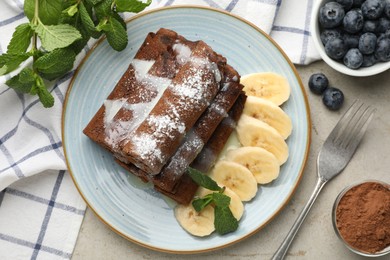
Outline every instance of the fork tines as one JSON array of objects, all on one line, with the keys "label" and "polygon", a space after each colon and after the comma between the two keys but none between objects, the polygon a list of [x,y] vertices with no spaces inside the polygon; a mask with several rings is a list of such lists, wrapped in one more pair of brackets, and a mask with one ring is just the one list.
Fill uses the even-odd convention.
[{"label": "fork tines", "polygon": [[343,149],[351,148],[352,149],[356,148],[364,134],[371,120],[376,109],[371,106],[364,104],[361,100],[356,100],[340,120],[328,138],[332,139],[334,144]]}]

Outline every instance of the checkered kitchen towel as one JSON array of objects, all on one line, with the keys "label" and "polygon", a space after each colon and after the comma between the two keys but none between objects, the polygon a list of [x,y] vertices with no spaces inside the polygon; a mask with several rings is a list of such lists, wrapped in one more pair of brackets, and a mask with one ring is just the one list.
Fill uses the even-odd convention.
[{"label": "checkered kitchen towel", "polygon": [[[61,113],[65,93],[73,72],[71,72],[49,88],[55,99],[55,106],[49,109],[44,109],[35,96],[21,95],[8,88],[4,83],[11,75],[0,76],[0,259],[67,259],[71,257],[85,211],[85,204],[79,195],[66,169],[61,139]],[[152,5],[147,9],[178,4],[192,4],[208,6],[226,10],[247,19],[271,35],[286,52],[295,64],[307,64],[319,58],[311,43],[309,28],[312,1],[308,0],[165,0],[154,0]],[[0,1],[0,53],[5,51],[16,25],[27,21],[23,11],[23,0]],[[78,58],[75,67],[93,43],[93,41]]]}]

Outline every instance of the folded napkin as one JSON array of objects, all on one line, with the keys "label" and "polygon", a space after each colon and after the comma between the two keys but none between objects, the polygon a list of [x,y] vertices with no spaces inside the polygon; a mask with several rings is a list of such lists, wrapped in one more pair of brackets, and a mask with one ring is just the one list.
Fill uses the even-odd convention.
[{"label": "folded napkin", "polygon": [[[0,76],[0,235],[0,259],[67,259],[71,257],[86,207],[67,172],[61,138],[61,116],[64,97],[73,72],[72,71],[49,87],[55,99],[55,105],[49,109],[44,109],[35,96],[19,94],[5,85],[5,81],[15,74]],[[307,64],[320,58],[311,43],[309,28],[311,18],[312,0],[218,0],[154,0],[148,10],[158,7],[183,4],[201,5],[221,9],[242,17],[259,27],[274,38],[295,64]],[[27,21],[23,11],[23,0],[0,1],[0,53],[5,52],[9,41],[16,26]],[[91,41],[86,49],[76,58],[75,69],[88,50],[95,42]]]}]

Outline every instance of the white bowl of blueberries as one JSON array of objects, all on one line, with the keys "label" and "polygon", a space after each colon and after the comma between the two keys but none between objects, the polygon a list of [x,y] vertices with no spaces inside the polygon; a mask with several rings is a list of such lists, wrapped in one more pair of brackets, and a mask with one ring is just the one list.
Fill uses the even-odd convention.
[{"label": "white bowl of blueberries", "polygon": [[371,76],[385,71],[390,69],[390,0],[318,0],[314,5],[311,30],[314,43],[322,58],[329,66],[342,73],[353,76]]}]

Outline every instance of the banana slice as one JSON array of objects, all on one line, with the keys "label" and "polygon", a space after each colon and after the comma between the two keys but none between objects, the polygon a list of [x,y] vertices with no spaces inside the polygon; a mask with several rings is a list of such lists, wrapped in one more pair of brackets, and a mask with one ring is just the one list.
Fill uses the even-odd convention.
[{"label": "banana slice", "polygon": [[251,172],[245,167],[237,163],[222,160],[215,165],[210,177],[216,181],[219,185],[224,186],[230,188],[234,192],[240,197],[241,201],[248,201],[252,199],[256,195],[257,191],[257,184],[256,180]]},{"label": "banana slice", "polygon": [[279,106],[285,102],[289,98],[290,94],[290,86],[286,78],[278,74],[270,72],[265,72],[261,73],[254,73],[242,76],[239,82],[244,85],[243,89],[247,95],[252,96],[261,97],[271,101]]},{"label": "banana slice", "polygon": [[210,205],[206,206],[202,211],[198,212],[194,209],[191,203],[187,205],[182,205],[180,204],[175,207],[175,216],[182,228],[191,234],[197,236],[201,237],[209,235],[215,230],[214,223],[214,208]]},{"label": "banana slice", "polygon": [[279,176],[280,166],[278,161],[274,155],[266,150],[260,147],[241,147],[237,149],[229,151],[226,156],[226,160],[235,162],[240,164],[244,166],[250,170],[259,184],[265,184],[271,182]]},{"label": "banana slice", "polygon": [[264,122],[275,128],[284,139],[288,138],[292,131],[292,123],[290,118],[280,107],[276,105],[272,102],[263,98],[259,98],[254,96],[248,96],[244,108],[243,113],[247,115],[251,116]]},{"label": "banana slice", "polygon": [[[241,218],[244,212],[244,206],[239,196],[233,191],[230,188],[226,187],[225,188],[224,194],[230,197],[231,199],[229,207],[234,217],[238,220]],[[213,192],[213,191],[200,187],[197,193],[199,195],[198,196],[202,197]]]},{"label": "banana slice", "polygon": [[242,115],[237,125],[236,129],[240,143],[244,146],[250,146],[261,147],[270,152],[276,157],[280,165],[286,162],[289,155],[288,147],[285,141],[281,135],[272,127],[265,123],[259,120],[252,117],[246,115]]}]

